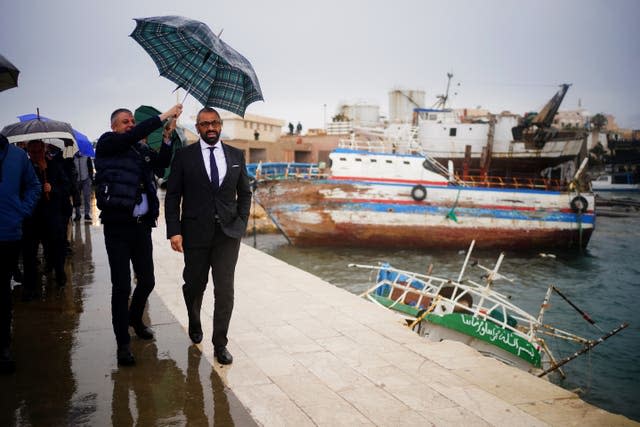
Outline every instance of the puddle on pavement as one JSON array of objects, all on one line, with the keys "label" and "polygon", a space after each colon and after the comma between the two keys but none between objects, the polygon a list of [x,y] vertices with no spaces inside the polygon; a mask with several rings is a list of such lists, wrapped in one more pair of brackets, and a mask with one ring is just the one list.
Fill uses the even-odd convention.
[{"label": "puddle on pavement", "polygon": [[256,425],[238,399],[226,388],[198,347],[191,345],[187,335],[153,292],[150,298],[146,320],[151,323],[157,338],[150,342],[132,337],[132,348],[137,360],[137,366],[119,368],[116,363],[116,348],[110,320],[110,287],[108,265],[101,226],[81,223],[72,223],[70,237],[73,254],[67,258],[66,271],[70,280],[64,288],[57,287],[54,274],[44,276],[40,297],[30,302],[21,302],[21,285],[13,290],[14,314],[13,351],[17,364],[17,373],[0,377],[0,426],[35,425],[188,425],[244,426]]}]

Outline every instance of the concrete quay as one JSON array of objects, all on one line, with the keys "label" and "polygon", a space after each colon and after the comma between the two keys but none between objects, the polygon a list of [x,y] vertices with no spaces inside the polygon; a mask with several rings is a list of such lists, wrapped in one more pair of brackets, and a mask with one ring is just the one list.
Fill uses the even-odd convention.
[{"label": "concrete quay", "polygon": [[[392,426],[410,425],[521,426],[609,426],[640,425],[624,416],[613,414],[582,401],[577,395],[560,387],[484,356],[468,346],[455,342],[428,343],[404,326],[394,314],[299,269],[243,244],[236,271],[235,302],[228,347],[234,357],[233,365],[223,366],[214,361],[211,341],[213,301],[211,282],[203,301],[202,320],[205,339],[201,345],[202,353],[257,424],[267,426],[344,426],[363,425]],[[163,226],[154,230],[154,257],[156,268],[156,294],[186,332],[188,321],[181,291],[183,256],[170,250]]]}]

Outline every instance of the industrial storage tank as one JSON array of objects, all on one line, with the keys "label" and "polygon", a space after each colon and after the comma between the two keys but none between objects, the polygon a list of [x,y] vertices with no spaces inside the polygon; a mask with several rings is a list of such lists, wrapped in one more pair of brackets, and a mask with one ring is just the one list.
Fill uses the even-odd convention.
[{"label": "industrial storage tank", "polygon": [[416,108],[424,108],[425,92],[424,90],[393,89],[389,93],[389,118],[390,122],[399,122],[408,123],[412,121],[413,115],[413,110]]},{"label": "industrial storage tank", "polygon": [[342,105],[340,108],[340,112],[344,115],[357,126],[374,126],[378,124],[380,115],[380,109],[378,105],[363,103],[356,103],[358,104],[346,105]]}]

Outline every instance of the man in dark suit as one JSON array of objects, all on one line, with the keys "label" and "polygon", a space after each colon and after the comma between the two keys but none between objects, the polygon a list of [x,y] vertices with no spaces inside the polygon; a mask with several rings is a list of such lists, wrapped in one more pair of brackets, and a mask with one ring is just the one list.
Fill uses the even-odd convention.
[{"label": "man in dark suit", "polygon": [[215,357],[222,364],[232,364],[232,357],[226,347],[228,342],[227,335],[234,302],[234,276],[241,239],[245,232],[248,220],[252,195],[243,152],[220,141],[222,121],[216,110],[206,107],[198,112],[196,125],[200,136],[199,141],[176,152],[168,180],[165,201],[165,213],[167,232],[173,250],[184,253],[183,292],[189,319],[189,336],[194,343],[200,343],[202,339],[200,316],[201,303],[211,268],[214,287],[214,303],[213,340]]}]

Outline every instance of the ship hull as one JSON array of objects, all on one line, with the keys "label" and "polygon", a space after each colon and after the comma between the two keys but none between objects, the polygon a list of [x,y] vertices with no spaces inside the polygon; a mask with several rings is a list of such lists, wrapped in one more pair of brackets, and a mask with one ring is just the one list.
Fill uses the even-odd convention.
[{"label": "ship hull", "polygon": [[[490,248],[523,250],[549,248],[561,249],[585,248],[595,227],[594,199],[592,195],[579,196],[574,193],[553,191],[456,187],[449,185],[424,185],[418,182],[383,182],[340,179],[314,180],[299,179],[266,181],[260,182],[256,190],[256,199],[265,209],[276,225],[292,244],[300,246],[361,246],[465,249],[471,240],[476,240],[477,248]],[[424,200],[414,200],[412,190],[419,184],[427,191]],[[586,210],[578,212],[571,200],[580,196],[587,202]]]}]

